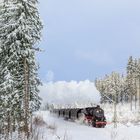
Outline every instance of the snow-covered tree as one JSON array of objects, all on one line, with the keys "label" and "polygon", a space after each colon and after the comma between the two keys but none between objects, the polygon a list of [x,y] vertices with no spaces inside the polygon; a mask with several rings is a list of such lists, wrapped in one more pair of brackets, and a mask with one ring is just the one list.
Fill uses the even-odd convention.
[{"label": "snow-covered tree", "polygon": [[[137,107],[136,103],[139,99],[137,98],[140,98],[140,85],[139,87],[140,79],[140,59],[133,59],[131,55],[128,60],[128,62],[126,70],[126,76],[120,76],[118,73],[114,72],[112,74],[108,75],[101,79],[97,79],[95,80],[95,84],[98,90],[100,91],[102,98],[101,102],[106,102],[109,98],[112,99],[114,98],[114,94],[116,90],[118,94],[119,93],[120,94],[116,96],[117,98],[117,102],[130,102],[131,104],[131,110],[132,108],[132,103],[135,99],[135,108]],[[140,101],[139,104],[140,106]]]},{"label": "snow-covered tree", "polygon": [[6,137],[11,133],[12,127],[11,123],[13,122],[12,109],[12,100],[13,102],[12,93],[13,89],[12,84],[13,86],[13,80],[7,67],[7,63],[3,61],[3,58],[5,54],[1,50],[0,55],[0,80],[1,78],[0,83],[0,129],[1,133],[4,132]]},{"label": "snow-covered tree", "polygon": [[[39,89],[38,91],[38,86],[40,83],[39,79],[37,75],[37,70],[38,68],[36,64],[35,57],[35,50],[37,49],[33,48],[40,39],[41,32],[42,26],[37,8],[37,0],[4,0],[4,2],[0,4],[1,9],[0,14],[0,37],[1,51],[4,52],[4,56],[2,60],[2,61],[6,63],[7,67],[7,69],[13,81],[11,86],[12,88],[10,89],[6,88],[6,92],[9,92],[10,96],[12,96],[12,101],[10,102],[10,106],[12,106],[12,114],[14,118],[18,123],[18,127],[20,131],[23,127],[23,129],[26,133],[27,137],[29,136],[29,120],[31,116],[32,112],[38,109],[40,105],[40,99],[38,95]],[[4,108],[4,106],[1,107]]]},{"label": "snow-covered tree", "polygon": [[137,98],[139,109],[140,111],[140,57],[137,61],[137,66],[135,70],[136,70],[136,79],[137,93]]},{"label": "snow-covered tree", "polygon": [[125,79],[122,75],[121,77],[120,74],[115,72],[113,72],[109,75],[107,75],[102,79],[96,79],[95,84],[97,88],[101,94],[101,103],[106,102],[111,102],[109,103],[116,101],[118,104],[118,102],[122,102],[122,101],[125,97],[126,96],[125,91]]},{"label": "snow-covered tree", "polygon": [[135,63],[132,57],[133,56],[130,56],[128,61],[127,68],[127,75],[126,80],[127,92],[130,97],[131,109],[132,111],[132,105],[133,99],[136,94],[136,90],[135,77],[135,71],[136,67],[135,69]]}]

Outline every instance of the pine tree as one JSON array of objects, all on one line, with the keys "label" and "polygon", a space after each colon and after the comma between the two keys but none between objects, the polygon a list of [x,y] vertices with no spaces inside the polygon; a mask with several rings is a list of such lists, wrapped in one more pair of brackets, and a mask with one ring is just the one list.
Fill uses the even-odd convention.
[{"label": "pine tree", "polygon": [[[38,91],[38,86],[40,83],[39,79],[37,75],[37,66],[35,60],[35,51],[34,47],[35,45],[40,39],[41,32],[42,26],[39,16],[37,8],[37,0],[4,0],[4,1],[1,6],[0,19],[0,40],[1,48],[2,52],[5,52],[5,55],[3,59],[3,63],[5,60],[7,67],[7,69],[13,81],[10,89],[7,88],[6,91],[9,92],[9,93],[12,98],[12,102],[9,104],[13,107],[11,111],[13,116],[12,117],[19,123],[17,124],[19,130],[23,129],[25,132],[27,137],[29,137],[29,120],[32,114],[32,112],[38,109],[40,105],[40,99],[38,95],[39,89]],[[4,106],[1,107],[4,108]]]},{"label": "pine tree", "polygon": [[120,74],[115,72],[113,72],[109,75],[107,75],[102,79],[96,79],[95,83],[96,87],[99,91],[101,94],[101,103],[107,102],[111,103],[114,102],[115,99],[117,103],[122,102],[124,96],[126,96],[125,91],[125,78],[120,76]]},{"label": "pine tree", "polygon": [[120,98],[122,104],[123,103],[130,101],[129,100],[129,96],[127,92],[127,87],[126,78],[123,74],[121,77],[121,93],[120,94],[121,98],[120,96],[121,100]]},{"label": "pine tree", "polygon": [[5,136],[6,138],[10,135],[12,127],[11,123],[12,121],[12,108],[11,104],[13,100],[12,96],[10,95],[13,95],[8,92],[11,91],[12,93],[13,88],[12,86],[13,82],[12,78],[8,69],[7,68],[6,62],[3,61],[4,53],[1,52],[0,55],[0,59],[1,57],[0,62],[0,80],[1,78],[0,85],[0,111],[1,109],[0,114],[0,131],[1,131],[0,133],[5,133]]},{"label": "pine tree", "polygon": [[139,109],[140,112],[140,59],[138,59],[136,72],[137,78],[137,97]]},{"label": "pine tree", "polygon": [[135,110],[137,107],[137,99],[138,101],[137,93],[137,86],[138,72],[138,66],[137,59],[135,59],[134,62],[134,67],[133,78],[133,82],[134,88],[133,86],[134,91],[134,95],[135,105]]},{"label": "pine tree", "polygon": [[132,106],[133,98],[136,93],[135,84],[134,85],[135,78],[134,74],[135,68],[134,67],[135,63],[134,65],[134,61],[132,57],[133,56],[130,56],[128,61],[127,68],[127,76],[126,80],[127,86],[127,92],[130,97],[131,110],[132,110]]}]

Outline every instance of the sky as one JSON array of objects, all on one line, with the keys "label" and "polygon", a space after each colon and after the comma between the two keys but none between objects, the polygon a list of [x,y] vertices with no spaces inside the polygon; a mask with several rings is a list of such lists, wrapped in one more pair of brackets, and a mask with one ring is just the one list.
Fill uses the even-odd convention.
[{"label": "sky", "polygon": [[42,39],[39,45],[44,51],[37,54],[37,58],[40,65],[39,74],[42,80],[46,82],[49,81],[72,81],[70,80],[80,81],[88,79],[92,81],[99,77],[104,77],[105,74],[109,74],[113,71],[117,71],[121,73],[125,73],[126,64],[129,57],[131,55],[135,58],[139,58],[140,54],[140,0],[39,0],[39,10],[41,18],[43,22],[44,27],[42,33]]}]

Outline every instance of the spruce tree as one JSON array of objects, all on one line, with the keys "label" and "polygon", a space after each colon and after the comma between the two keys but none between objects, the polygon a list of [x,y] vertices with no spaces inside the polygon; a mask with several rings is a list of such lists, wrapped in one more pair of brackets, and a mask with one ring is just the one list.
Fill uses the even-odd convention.
[{"label": "spruce tree", "polygon": [[[37,75],[37,67],[35,59],[35,51],[34,47],[36,44],[40,39],[42,26],[37,8],[37,0],[5,0],[3,1],[5,2],[1,3],[0,22],[0,39],[1,49],[5,54],[2,62],[6,62],[8,73],[9,71],[12,81],[13,79],[11,87],[13,88],[8,88],[6,89],[12,98],[12,102],[9,104],[13,107],[11,110],[13,119],[17,122],[19,122],[14,124],[17,125],[19,130],[23,129],[25,132],[27,137],[29,137],[29,120],[33,112],[34,111],[38,109],[40,105],[40,99],[38,95],[39,89],[38,91],[38,86],[40,83],[39,79]],[[2,106],[3,109],[6,106]],[[5,82],[4,80],[2,84]]]},{"label": "spruce tree", "polygon": [[139,57],[137,64],[137,92],[138,90],[137,97],[138,101],[139,111],[140,113],[140,59]]},{"label": "spruce tree", "polygon": [[136,94],[135,91],[134,76],[134,70],[135,72],[134,64],[135,66],[133,58],[131,55],[128,60],[127,69],[126,86],[127,84],[127,92],[130,97],[129,101],[130,99],[131,109],[132,111],[132,104],[134,95]]},{"label": "spruce tree", "polygon": [[0,49],[0,133],[5,132],[6,136],[8,136],[10,132],[11,125],[10,125],[12,118],[11,113],[12,115],[11,109],[12,109],[11,105],[10,105],[13,99],[12,98],[11,94],[8,92],[11,91],[12,93],[13,87],[12,88],[13,80],[11,76],[10,71],[8,70],[6,61],[4,61],[4,59],[2,58],[4,58],[6,54],[4,50],[3,52],[1,48]]}]

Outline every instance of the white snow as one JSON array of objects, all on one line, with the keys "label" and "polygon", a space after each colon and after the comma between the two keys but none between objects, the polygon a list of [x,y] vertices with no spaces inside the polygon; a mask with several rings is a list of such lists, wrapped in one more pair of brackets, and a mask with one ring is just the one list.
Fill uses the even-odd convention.
[{"label": "white snow", "polygon": [[44,127],[44,131],[42,128],[41,131],[43,134],[42,139],[40,137],[40,140],[46,140],[46,139],[51,140],[140,140],[140,136],[139,129],[140,131],[140,126],[136,126],[132,125],[130,127],[120,124],[119,124],[117,129],[115,129],[113,128],[113,124],[109,124],[105,127],[107,128],[94,128],[90,126],[87,126],[83,124],[79,124],[75,122],[66,121],[61,118],[57,118],[57,116],[54,116],[47,111],[43,112],[44,111],[41,111],[37,113],[42,116],[43,116],[43,118],[47,123],[49,125],[55,126],[56,129],[55,130],[47,129]]},{"label": "white snow", "polygon": [[40,96],[42,97],[43,101],[43,103],[46,102],[50,104],[63,105],[71,105],[71,106],[75,104],[88,104],[86,103],[98,104],[100,100],[100,95],[95,86],[94,83],[88,80],[84,80],[86,81],[79,81],[81,82],[73,81],[67,82],[65,81],[51,82],[44,84],[40,88]]},{"label": "white snow", "polygon": [[[117,111],[117,121],[126,125],[130,123],[136,123],[134,124],[140,123],[140,111],[139,106],[136,106],[136,109],[134,105],[132,110],[131,111],[130,103],[120,103],[119,105],[118,103],[116,107]],[[113,104],[109,104],[105,103],[107,104],[103,104],[100,106],[104,109],[106,117],[108,121],[108,122],[112,122],[114,113],[114,106]]]}]

